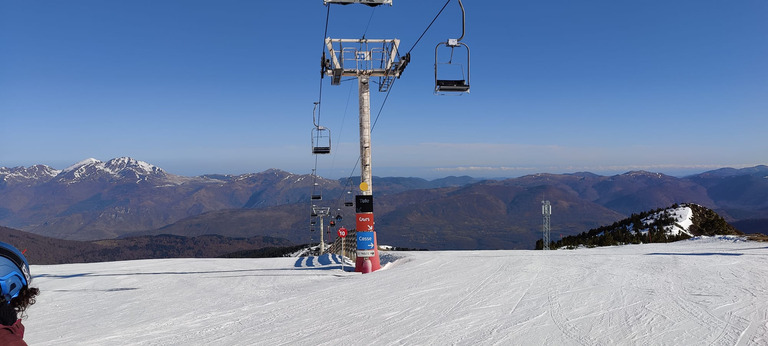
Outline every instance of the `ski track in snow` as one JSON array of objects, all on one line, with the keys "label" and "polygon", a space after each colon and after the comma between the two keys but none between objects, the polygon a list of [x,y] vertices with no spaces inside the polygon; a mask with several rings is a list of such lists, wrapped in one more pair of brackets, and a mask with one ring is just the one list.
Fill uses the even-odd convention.
[{"label": "ski track in snow", "polygon": [[768,244],[721,238],[707,238],[683,242],[558,251],[492,251],[382,252],[383,269],[367,275],[342,270],[339,257],[252,259],[176,259],[32,266],[33,284],[42,290],[37,303],[27,311],[25,340],[31,345],[343,345],[349,344],[408,345],[768,345]]}]

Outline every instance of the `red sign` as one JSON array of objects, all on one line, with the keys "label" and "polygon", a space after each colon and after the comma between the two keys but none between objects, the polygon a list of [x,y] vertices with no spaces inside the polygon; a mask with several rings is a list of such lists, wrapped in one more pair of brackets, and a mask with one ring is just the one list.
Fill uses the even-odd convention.
[{"label": "red sign", "polygon": [[342,227],[338,229],[338,236],[342,238],[345,238],[347,234],[347,229],[343,227]]},{"label": "red sign", "polygon": [[374,231],[374,224],[373,213],[356,213],[356,231],[361,232]]}]

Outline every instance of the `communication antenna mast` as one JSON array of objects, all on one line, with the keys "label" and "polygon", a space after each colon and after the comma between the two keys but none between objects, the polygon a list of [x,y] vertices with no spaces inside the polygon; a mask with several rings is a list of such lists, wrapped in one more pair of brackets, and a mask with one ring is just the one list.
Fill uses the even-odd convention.
[{"label": "communication antenna mast", "polygon": [[550,201],[544,200],[542,203],[543,225],[542,229],[543,235],[543,250],[550,250],[549,246],[550,242],[550,224],[551,208]]}]

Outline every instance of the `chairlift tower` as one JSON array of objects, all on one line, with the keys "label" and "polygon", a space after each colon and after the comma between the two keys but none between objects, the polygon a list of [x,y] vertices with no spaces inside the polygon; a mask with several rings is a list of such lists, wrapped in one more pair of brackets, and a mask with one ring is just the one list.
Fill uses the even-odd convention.
[{"label": "chairlift tower", "polygon": [[325,250],[324,233],[324,217],[329,215],[330,207],[318,207],[314,205],[312,206],[313,214],[319,218],[320,222],[320,255],[324,254]]},{"label": "chairlift tower", "polygon": [[329,58],[323,57],[323,68],[326,75],[331,76],[331,85],[339,85],[342,77],[353,77],[358,79],[359,102],[360,142],[361,172],[361,183],[366,183],[367,188],[362,191],[362,195],[372,195],[371,168],[370,109],[370,87],[371,77],[378,78],[378,87],[380,92],[388,91],[395,79],[400,77],[410,59],[408,54],[402,57],[398,55],[399,39],[338,39],[326,38],[325,42]]},{"label": "chairlift tower", "polygon": [[[371,78],[378,78],[379,91],[386,92],[393,83],[395,78],[399,78],[409,61],[409,55],[400,58],[398,53],[399,39],[338,39],[326,38],[325,42],[329,58],[323,57],[323,68],[326,75],[331,76],[331,85],[339,85],[342,77],[352,77],[357,79],[359,95],[359,121],[361,180],[360,186],[361,196],[372,196],[371,122],[370,117],[370,88]],[[377,249],[373,257],[358,257],[356,264],[356,271],[366,272],[381,269]],[[372,209],[363,218],[371,221],[371,231],[375,240],[375,232],[372,228],[373,213]]]},{"label": "chairlift tower", "polygon": [[[360,188],[361,196],[372,196],[371,124],[370,115],[370,88],[371,78],[377,79],[378,91],[387,92],[394,82],[394,78],[399,78],[410,60],[410,54],[400,57],[398,50],[400,41],[396,39],[335,39],[327,37],[324,42],[327,49],[327,55],[323,52],[322,64],[323,74],[331,77],[331,85],[340,85],[342,77],[349,77],[356,78],[358,82],[359,100],[359,123],[360,145],[361,179]],[[381,269],[377,249],[373,257],[357,257],[356,271],[366,272]],[[371,222],[370,227],[375,240],[375,232],[372,228],[373,224],[372,204],[371,209],[364,218]],[[359,0],[350,2],[367,4],[376,3],[391,3],[391,1],[367,1]],[[325,1],[329,2],[342,2],[340,1]]]},{"label": "chairlift tower", "polygon": [[543,235],[543,250],[550,250],[549,243],[550,245],[550,224],[551,208],[550,201],[544,200],[542,203],[543,225],[542,229]]}]

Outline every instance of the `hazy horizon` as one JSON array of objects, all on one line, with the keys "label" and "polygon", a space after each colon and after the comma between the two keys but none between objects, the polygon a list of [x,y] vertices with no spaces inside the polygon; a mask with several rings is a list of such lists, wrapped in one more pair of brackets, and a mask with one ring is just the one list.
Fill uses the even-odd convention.
[{"label": "hazy horizon", "polygon": [[[429,30],[424,31],[446,1],[394,1],[392,6],[325,5],[319,0],[301,2],[224,0],[108,1],[41,2],[0,0],[0,119],[0,166],[44,163],[59,168],[89,157],[104,159],[129,155],[180,175],[253,173],[275,167],[297,173],[310,173],[316,167],[319,176],[350,176],[359,155],[358,92],[354,77],[332,86],[329,78],[319,78],[325,38],[398,38],[401,53],[410,52],[411,62],[387,94],[371,89],[373,175],[435,177],[454,175],[488,177],[584,171],[606,174],[642,169],[676,175],[713,168],[750,166],[765,162],[768,145],[764,133],[768,125],[768,40],[768,2],[751,0],[735,2],[700,0],[621,2],[602,0],[585,3],[562,0],[529,3],[466,1],[466,31],[462,42],[471,47],[471,93],[456,97],[434,95],[435,45],[461,35],[461,12],[457,2],[451,0]],[[314,103],[321,102],[316,115],[321,126],[331,129],[332,154],[316,157],[310,153]]]},{"label": "hazy horizon", "polygon": [[[374,171],[374,177],[392,177],[419,178],[431,180],[455,176],[467,176],[477,179],[489,179],[493,180],[515,178],[535,174],[570,174],[586,172],[604,176],[618,175],[633,171],[645,171],[667,175],[680,178],[705,172],[725,168],[739,169],[760,166],[766,164],[746,164],[735,166],[703,165],[684,167],[654,166],[595,167],[592,171],[586,167],[571,167],[567,170],[559,170],[553,167],[542,167],[538,168],[530,167],[504,167],[492,169],[487,167],[423,168],[416,168],[412,167],[408,169],[387,167]],[[170,174],[191,177],[216,174],[235,175],[258,173],[271,169],[283,170],[295,174],[311,174],[311,172],[302,172],[276,167],[271,167],[258,171],[229,172],[225,171],[216,171],[204,172],[200,170],[184,170],[178,172],[158,164],[135,157],[130,157],[136,160],[145,162],[158,167]],[[335,175],[329,171],[330,175],[319,175],[327,179],[339,179],[360,177],[358,175],[342,174],[344,170],[339,170]],[[34,164],[42,164],[57,170],[63,170],[84,160],[56,166],[47,163],[39,162]],[[397,174],[402,171],[422,171],[421,175]],[[487,171],[498,172],[498,174],[479,175],[473,173],[477,171]],[[0,167],[12,168],[21,166],[28,167],[33,165],[4,165],[0,162]],[[93,158],[100,161],[105,162],[115,158],[105,159]],[[511,172],[518,172],[518,174],[510,173]]]}]

